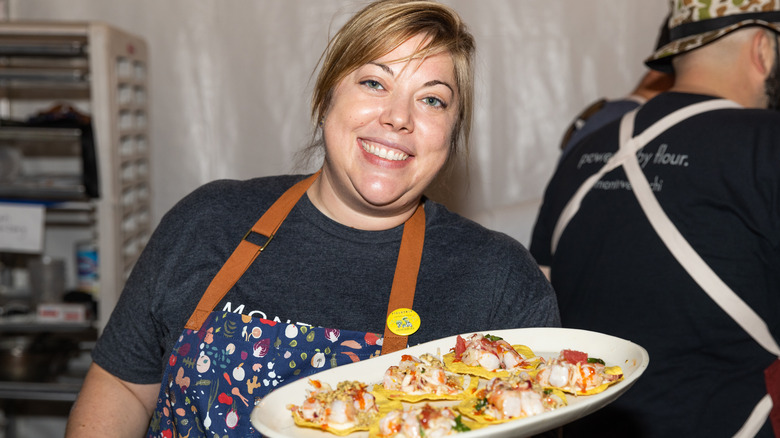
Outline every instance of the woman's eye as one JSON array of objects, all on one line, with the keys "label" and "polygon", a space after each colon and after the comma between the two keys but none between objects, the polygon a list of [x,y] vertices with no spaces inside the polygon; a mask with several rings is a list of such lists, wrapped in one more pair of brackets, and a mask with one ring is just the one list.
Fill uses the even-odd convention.
[{"label": "woman's eye", "polygon": [[430,106],[437,107],[446,108],[447,105],[441,100],[437,98],[433,97],[427,97],[422,99],[423,103]]},{"label": "woman's eye", "polygon": [[375,80],[366,80],[361,82],[361,84],[367,86],[368,88],[375,89],[383,89],[382,84]]}]

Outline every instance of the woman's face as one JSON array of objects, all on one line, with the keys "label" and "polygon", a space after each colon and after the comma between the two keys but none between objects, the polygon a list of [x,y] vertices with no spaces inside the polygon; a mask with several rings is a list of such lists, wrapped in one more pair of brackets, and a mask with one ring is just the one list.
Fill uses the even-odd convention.
[{"label": "woman's face", "polygon": [[353,225],[332,210],[339,210],[344,214],[355,213],[362,216],[375,217],[408,216],[417,205],[424,191],[444,165],[450,152],[451,137],[458,115],[458,99],[452,59],[448,53],[433,55],[423,60],[395,61],[411,56],[424,38],[420,36],[410,39],[388,54],[359,68],[342,80],[336,88],[323,127],[326,153],[320,194],[327,214],[346,225]]}]

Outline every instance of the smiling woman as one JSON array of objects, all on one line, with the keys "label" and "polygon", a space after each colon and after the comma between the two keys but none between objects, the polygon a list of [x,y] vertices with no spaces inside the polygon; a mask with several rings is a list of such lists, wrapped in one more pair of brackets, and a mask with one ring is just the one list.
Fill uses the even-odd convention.
[{"label": "smiling woman", "polygon": [[293,175],[212,182],[194,191],[166,214],[136,265],[117,306],[93,352],[94,361],[68,423],[68,436],[188,436],[259,436],[248,420],[253,405],[271,390],[324,369],[369,358],[415,344],[467,332],[560,324],[553,290],[524,247],[506,235],[486,229],[423,197],[424,191],[470,134],[474,40],[455,11],[433,1],[381,0],[367,5],[336,34],[327,47],[313,98],[314,148],[325,150],[321,170],[312,175]]},{"label": "smiling woman", "polygon": [[450,153],[451,137],[458,115],[458,104],[452,59],[448,53],[437,53],[420,59],[415,55],[425,43],[426,36],[418,35],[407,40],[388,54],[359,68],[344,78],[335,89],[323,126],[326,152],[321,178],[312,185],[309,196],[314,205],[338,222],[353,227],[375,230],[387,229],[401,224],[413,214],[425,190],[445,163]]},{"label": "smiling woman", "polygon": [[472,116],[474,41],[465,24],[453,10],[431,2],[375,2],[349,20],[330,42],[323,57],[323,64],[316,82],[311,115],[320,128],[315,134],[316,139],[309,151],[325,146],[325,160],[322,177],[308,193],[319,210],[345,224],[371,230],[386,229],[401,223],[411,215],[433,179],[456,154],[461,143],[467,148]]}]

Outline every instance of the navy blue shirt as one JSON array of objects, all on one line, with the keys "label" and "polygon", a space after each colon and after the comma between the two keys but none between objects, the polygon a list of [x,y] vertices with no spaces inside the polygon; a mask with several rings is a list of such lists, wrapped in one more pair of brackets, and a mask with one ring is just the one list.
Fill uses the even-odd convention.
[{"label": "navy blue shirt", "polygon": [[[708,297],[667,250],[644,215],[621,167],[606,174],[584,198],[580,209],[561,236],[555,255],[551,254],[551,234],[562,209],[585,179],[597,172],[618,148],[618,120],[584,138],[561,162],[548,186],[534,230],[530,250],[541,265],[551,266],[551,280],[558,297],[563,326],[604,332],[638,343],[649,351],[650,366],[637,383],[611,406],[571,426],[567,436],[732,436],[739,428],[766,392],[762,373],[774,359]],[[722,280],[765,320],[776,339],[780,339],[780,113],[765,110],[727,109],[694,116],[664,132],[636,154],[658,202],[685,238]],[[677,93],[664,93],[644,104],[636,116],[635,135],[674,110],[712,97]],[[767,422],[762,436],[773,436]]]}]

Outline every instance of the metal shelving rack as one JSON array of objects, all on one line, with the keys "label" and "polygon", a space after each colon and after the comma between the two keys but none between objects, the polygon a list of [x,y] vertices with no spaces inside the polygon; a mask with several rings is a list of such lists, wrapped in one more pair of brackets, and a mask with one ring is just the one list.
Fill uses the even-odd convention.
[{"label": "metal shelving rack", "polygon": [[[53,103],[67,101],[90,115],[97,159],[99,198],[87,196],[78,187],[52,197],[51,192],[30,190],[17,192],[15,197],[34,201],[40,199],[50,202],[46,215],[46,228],[57,229],[61,236],[71,231],[96,236],[99,256],[98,318],[94,327],[101,330],[116,303],[125,281],[151,233],[150,196],[151,198],[148,99],[148,56],[145,40],[102,22],[25,22],[9,21],[0,23],[0,116],[10,119],[24,117]],[[28,130],[24,133],[0,127],[0,142],[23,142],[26,136],[41,135]],[[67,137],[67,131],[58,133]]]}]

